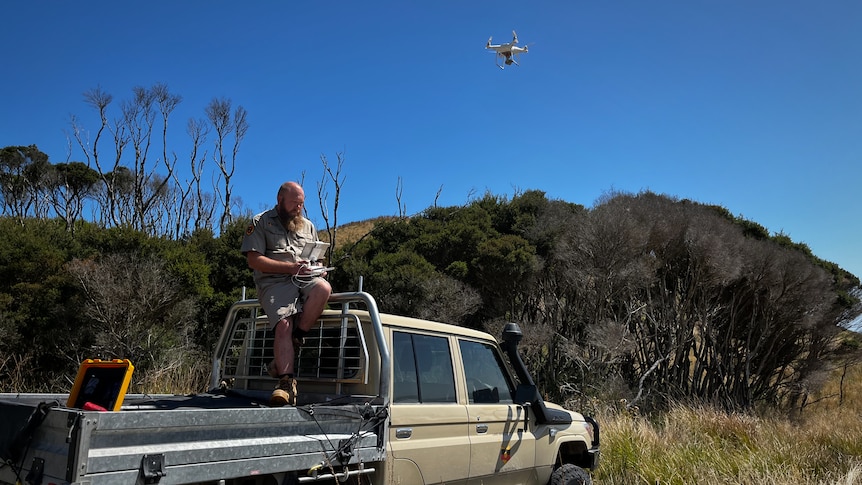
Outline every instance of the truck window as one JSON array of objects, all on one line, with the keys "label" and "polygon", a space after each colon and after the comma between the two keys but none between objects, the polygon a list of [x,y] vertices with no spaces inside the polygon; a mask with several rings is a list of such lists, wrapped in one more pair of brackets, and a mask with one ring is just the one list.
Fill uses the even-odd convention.
[{"label": "truck window", "polygon": [[393,402],[398,403],[456,403],[454,377],[451,355],[447,338],[395,331],[393,335]]},{"label": "truck window", "polygon": [[504,403],[509,404],[513,403],[513,388],[506,374],[504,365],[494,347],[485,343],[466,340],[458,340],[467,384],[469,403]]}]

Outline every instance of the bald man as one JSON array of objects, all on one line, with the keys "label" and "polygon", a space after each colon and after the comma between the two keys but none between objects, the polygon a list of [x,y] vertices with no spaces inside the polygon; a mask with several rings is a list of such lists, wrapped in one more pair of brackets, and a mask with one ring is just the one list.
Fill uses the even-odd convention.
[{"label": "bald man", "polygon": [[274,208],[255,216],[246,231],[241,250],[253,272],[259,301],[267,316],[274,334],[274,361],[269,364],[268,371],[271,376],[279,378],[279,383],[269,399],[272,406],[296,405],[297,391],[294,364],[296,352],[295,344],[300,344],[304,335],[315,323],[325,307],[331,292],[331,285],[322,277],[312,276],[308,261],[301,260],[300,256],[305,245],[318,240],[317,232],[311,221],[303,216],[305,192],[297,182],[287,182],[281,185],[277,193],[277,202]]}]

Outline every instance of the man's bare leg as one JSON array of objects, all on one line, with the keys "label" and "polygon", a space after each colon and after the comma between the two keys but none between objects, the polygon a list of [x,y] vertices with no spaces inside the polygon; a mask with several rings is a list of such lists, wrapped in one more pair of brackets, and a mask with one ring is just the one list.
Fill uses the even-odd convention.
[{"label": "man's bare leg", "polygon": [[322,313],[327,303],[331,293],[331,287],[328,281],[321,279],[318,283],[312,286],[303,303],[303,311],[299,314],[296,327],[304,332],[309,331]]},{"label": "man's bare leg", "polygon": [[297,392],[294,371],[294,363],[297,349],[294,342],[294,335],[298,339],[297,345],[301,345],[302,335],[312,328],[325,307],[331,293],[331,285],[325,280],[321,280],[313,286],[305,296],[302,313],[285,318],[279,321],[274,328],[274,369],[270,369],[270,373],[279,378],[279,383],[270,399],[270,403],[275,406],[282,406],[286,404],[296,405]]},{"label": "man's bare leg", "polygon": [[276,325],[274,331],[274,350],[276,375],[280,376],[294,373],[293,366],[294,366],[295,352],[292,339],[294,315],[281,319]]},{"label": "man's bare leg", "polygon": [[291,316],[280,320],[275,326],[274,333],[275,374],[279,379],[279,383],[270,398],[270,404],[274,406],[296,405],[297,392],[294,374],[294,361],[295,353],[292,335],[295,317]]}]

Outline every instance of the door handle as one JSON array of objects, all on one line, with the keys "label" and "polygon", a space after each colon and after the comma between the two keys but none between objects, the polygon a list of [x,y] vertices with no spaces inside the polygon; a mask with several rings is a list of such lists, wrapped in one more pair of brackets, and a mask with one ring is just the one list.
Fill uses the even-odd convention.
[{"label": "door handle", "polygon": [[477,423],[476,428],[477,433],[486,433],[488,430],[488,425],[484,424],[478,424]]},{"label": "door handle", "polygon": [[397,439],[407,439],[411,437],[412,435],[412,428],[397,428],[395,434]]}]

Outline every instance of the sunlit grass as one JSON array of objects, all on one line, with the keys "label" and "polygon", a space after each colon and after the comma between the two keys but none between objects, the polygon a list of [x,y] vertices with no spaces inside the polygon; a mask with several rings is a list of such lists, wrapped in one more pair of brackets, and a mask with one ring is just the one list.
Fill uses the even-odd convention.
[{"label": "sunlit grass", "polygon": [[152,394],[188,394],[206,391],[210,383],[211,367],[211,359],[201,352],[179,352],[174,355],[166,357],[162,363],[144,372],[135,371],[129,391],[133,393]]},{"label": "sunlit grass", "polygon": [[[845,389],[844,403],[838,406],[836,392],[827,385],[821,396],[831,396],[816,402],[793,416],[777,414],[754,416],[746,414],[725,412],[705,407],[676,406],[657,419],[611,411],[599,416],[602,427],[602,464],[593,476],[597,484],[773,484],[862,484],[862,403],[858,400],[859,384],[854,384],[852,389]],[[862,369],[856,368],[845,382],[857,382],[862,376]]]}]

